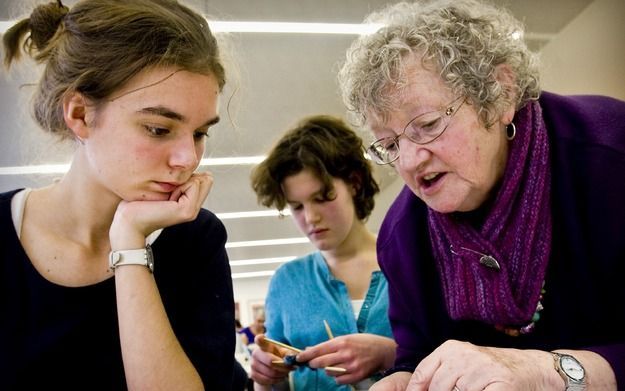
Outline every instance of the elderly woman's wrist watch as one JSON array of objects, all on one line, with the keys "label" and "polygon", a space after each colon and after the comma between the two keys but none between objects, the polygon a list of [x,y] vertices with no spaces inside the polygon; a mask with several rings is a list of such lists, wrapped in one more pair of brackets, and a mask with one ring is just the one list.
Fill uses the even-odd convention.
[{"label": "elderly woman's wrist watch", "polygon": [[117,267],[125,265],[137,265],[146,266],[152,273],[154,268],[154,263],[152,250],[149,244],[145,248],[141,249],[111,251],[109,255],[109,266],[111,270],[115,270]]},{"label": "elderly woman's wrist watch", "polygon": [[576,358],[570,355],[553,352],[552,353],[554,360],[554,366],[556,370],[565,382],[565,391],[586,391],[586,379],[584,367],[581,364]]}]

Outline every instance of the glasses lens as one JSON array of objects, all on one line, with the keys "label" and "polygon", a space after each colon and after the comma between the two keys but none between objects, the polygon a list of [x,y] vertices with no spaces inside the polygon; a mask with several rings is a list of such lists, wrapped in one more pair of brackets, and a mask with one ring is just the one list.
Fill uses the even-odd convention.
[{"label": "glasses lens", "polygon": [[425,144],[435,139],[443,132],[450,117],[448,116],[442,116],[438,113],[429,113],[415,118],[407,125],[404,134],[412,141],[418,144]]},{"label": "glasses lens", "polygon": [[379,164],[387,164],[391,163],[397,159],[399,151],[399,148],[394,138],[383,138],[378,140],[371,144],[367,151],[368,153],[375,162]]}]

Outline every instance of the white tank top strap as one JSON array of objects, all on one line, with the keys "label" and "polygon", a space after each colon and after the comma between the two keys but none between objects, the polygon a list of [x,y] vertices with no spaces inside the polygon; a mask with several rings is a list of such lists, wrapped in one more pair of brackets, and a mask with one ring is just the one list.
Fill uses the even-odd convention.
[{"label": "white tank top strap", "polygon": [[11,214],[15,230],[19,239],[21,236],[21,231],[23,219],[25,204],[28,197],[32,189],[30,188],[26,188],[14,195],[11,201]]},{"label": "white tank top strap", "polygon": [[[25,188],[25,189],[16,193],[13,197],[11,201],[11,214],[15,230],[18,238],[21,238],[21,231],[23,222],[23,218],[25,206],[26,201],[29,195],[32,190],[31,188]],[[155,240],[156,240],[163,230],[164,229],[158,229],[146,237],[146,244],[152,245]]]}]

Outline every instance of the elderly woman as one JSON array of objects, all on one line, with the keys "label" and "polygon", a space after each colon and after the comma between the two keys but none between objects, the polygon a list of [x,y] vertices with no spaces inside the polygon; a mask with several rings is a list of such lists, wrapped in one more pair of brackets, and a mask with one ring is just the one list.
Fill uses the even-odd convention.
[{"label": "elderly woman", "polygon": [[621,281],[625,263],[625,103],[605,96],[562,96],[540,91],[536,61],[521,39],[522,27],[508,12],[474,0],[455,0],[397,4],[371,16],[368,20],[386,25],[375,34],[359,38],[350,48],[339,76],[345,102],[372,132],[376,140],[367,151],[378,164],[392,164],[406,184],[388,212],[379,233],[377,244],[379,263],[389,282],[389,314],[398,348],[395,366],[373,390],[614,390],[625,385],[624,285]]}]

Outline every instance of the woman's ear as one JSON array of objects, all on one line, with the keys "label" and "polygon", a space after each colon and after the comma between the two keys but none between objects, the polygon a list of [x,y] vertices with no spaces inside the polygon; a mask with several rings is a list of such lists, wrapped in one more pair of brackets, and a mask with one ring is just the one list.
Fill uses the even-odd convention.
[{"label": "woman's ear", "polygon": [[87,119],[87,115],[88,107],[86,98],[80,93],[75,91],[65,95],[63,99],[63,112],[65,124],[74,134],[79,141],[86,139],[89,135],[89,127]]},{"label": "woman's ear", "polygon": [[515,73],[509,64],[500,64],[495,67],[495,78],[501,85],[505,101],[508,103],[508,107],[503,108],[501,119],[504,124],[509,124],[513,119],[516,109],[516,103],[518,99],[519,90],[516,82],[517,78]]},{"label": "woman's ear", "polygon": [[360,192],[362,185],[362,179],[361,174],[354,172],[350,175],[350,177],[351,183],[349,184],[351,196],[354,197]]}]

